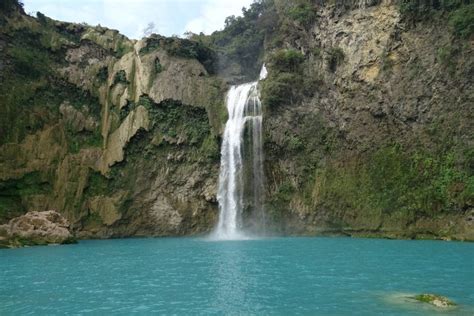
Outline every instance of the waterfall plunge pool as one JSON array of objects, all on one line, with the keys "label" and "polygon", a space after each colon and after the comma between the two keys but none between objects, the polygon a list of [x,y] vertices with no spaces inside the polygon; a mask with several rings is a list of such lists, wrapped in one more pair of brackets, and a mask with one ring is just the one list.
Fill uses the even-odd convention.
[{"label": "waterfall plunge pool", "polygon": [[[150,238],[83,241],[76,245],[35,247],[0,251],[0,315],[39,314],[148,314],[152,313],[188,315],[204,314],[229,315],[297,315],[472,315],[474,298],[474,244],[457,242],[335,238],[275,238],[235,241],[212,241],[196,238]],[[402,296],[426,292],[446,295],[460,305],[453,310],[441,311],[422,303],[408,301]]]}]

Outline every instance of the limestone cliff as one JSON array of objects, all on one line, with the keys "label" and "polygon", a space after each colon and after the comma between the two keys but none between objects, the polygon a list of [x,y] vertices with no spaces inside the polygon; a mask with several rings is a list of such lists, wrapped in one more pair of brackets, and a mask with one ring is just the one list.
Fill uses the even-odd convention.
[{"label": "limestone cliff", "polygon": [[[420,238],[446,237],[472,240],[474,236],[473,209],[474,203],[472,156],[473,143],[474,67],[472,34],[470,38],[457,37],[450,22],[455,13],[430,7],[420,16],[410,16],[403,5],[410,1],[374,1],[346,7],[330,4],[312,7],[315,16],[305,24],[303,19],[290,21],[283,16],[288,3],[275,1],[281,25],[277,35],[286,34],[279,46],[271,48],[269,55],[269,81],[263,84],[263,96],[267,97],[266,142],[266,170],[269,191],[267,208],[279,225],[277,229],[287,233],[343,232],[350,235]],[[285,93],[293,98],[277,99],[274,85],[285,85],[285,76],[298,76]],[[292,68],[281,63],[286,59],[298,64]],[[291,58],[292,54],[301,58]]]},{"label": "limestone cliff", "polygon": [[181,39],[132,41],[115,31],[104,28],[58,22],[39,14],[36,19],[26,15],[18,7],[2,15],[0,38],[2,74],[1,92],[0,188],[0,223],[29,211],[58,209],[70,222],[72,228],[79,237],[103,237],[141,235],[177,235],[202,232],[210,228],[216,216],[215,188],[218,170],[218,137],[225,111],[223,104],[224,87],[216,76],[210,74],[199,60],[171,52],[169,45],[182,46]]}]

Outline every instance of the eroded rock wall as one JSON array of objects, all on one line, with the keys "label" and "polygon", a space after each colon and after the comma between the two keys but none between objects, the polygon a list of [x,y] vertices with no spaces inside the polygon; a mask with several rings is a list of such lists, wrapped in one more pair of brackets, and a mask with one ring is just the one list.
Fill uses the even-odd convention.
[{"label": "eroded rock wall", "polygon": [[[35,19],[17,11],[2,17],[3,27],[0,36],[11,44],[2,50],[1,59],[11,79],[2,83],[2,125],[8,133],[3,134],[0,146],[0,222],[5,222],[28,211],[56,209],[68,219],[74,232],[81,237],[180,235],[204,232],[211,228],[217,212],[215,192],[218,170],[218,137],[224,117],[223,95],[225,88],[218,78],[210,75],[202,64],[196,59],[170,55],[163,47],[147,47],[146,41],[131,41],[116,31],[105,28],[59,22],[43,17]],[[49,72],[40,69],[33,75],[33,64],[40,53]]]},{"label": "eroded rock wall", "polygon": [[284,43],[285,48],[299,50],[304,56],[302,67],[303,84],[311,83],[300,100],[276,107],[268,103],[265,122],[266,158],[266,170],[268,186],[267,208],[277,226],[276,231],[307,234],[341,232],[353,235],[401,237],[450,237],[473,240],[474,234],[472,215],[473,201],[471,155],[473,144],[473,108],[474,100],[473,77],[473,41],[455,38],[447,23],[449,13],[437,14],[413,24],[401,18],[399,3],[392,1],[381,1],[375,5],[361,8],[356,7],[342,11],[335,4],[318,7],[314,23],[304,31],[299,24],[299,35],[289,39]]}]

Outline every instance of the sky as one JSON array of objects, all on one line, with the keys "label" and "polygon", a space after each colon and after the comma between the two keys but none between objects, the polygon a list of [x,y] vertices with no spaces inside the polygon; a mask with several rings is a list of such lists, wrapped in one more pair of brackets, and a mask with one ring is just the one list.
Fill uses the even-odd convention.
[{"label": "sky", "polygon": [[154,32],[160,34],[168,36],[175,35],[181,36],[187,31],[209,34],[216,30],[222,30],[226,16],[242,14],[242,7],[248,7],[254,0],[23,0],[25,12],[34,15],[39,11],[47,16],[57,20],[80,23],[85,22],[91,25],[101,25],[109,28],[116,29],[130,38],[137,39],[142,38],[145,29],[151,21],[155,26]]}]

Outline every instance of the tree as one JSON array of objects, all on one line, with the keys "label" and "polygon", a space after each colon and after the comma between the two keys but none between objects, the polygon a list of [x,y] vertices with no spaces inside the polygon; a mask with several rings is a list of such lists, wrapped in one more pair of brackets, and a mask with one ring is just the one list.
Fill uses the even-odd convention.
[{"label": "tree", "polygon": [[148,37],[152,34],[157,32],[155,25],[153,22],[149,22],[145,28],[143,30],[143,37]]}]

